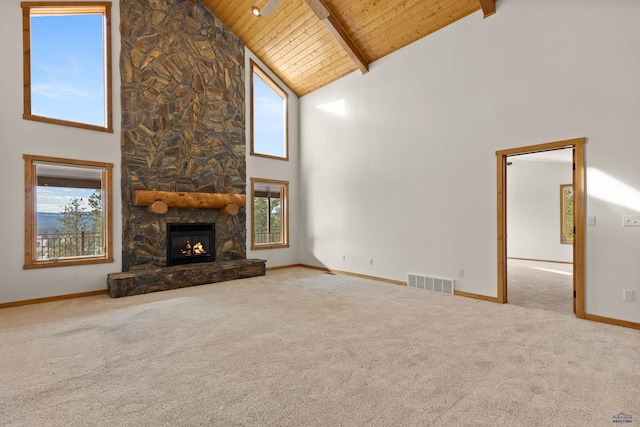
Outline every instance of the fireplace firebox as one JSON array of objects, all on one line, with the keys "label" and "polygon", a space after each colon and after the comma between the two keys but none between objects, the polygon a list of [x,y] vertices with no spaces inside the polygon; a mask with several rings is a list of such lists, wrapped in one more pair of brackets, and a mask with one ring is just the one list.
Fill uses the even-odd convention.
[{"label": "fireplace firebox", "polygon": [[195,263],[213,262],[215,259],[215,223],[167,223],[167,266]]}]

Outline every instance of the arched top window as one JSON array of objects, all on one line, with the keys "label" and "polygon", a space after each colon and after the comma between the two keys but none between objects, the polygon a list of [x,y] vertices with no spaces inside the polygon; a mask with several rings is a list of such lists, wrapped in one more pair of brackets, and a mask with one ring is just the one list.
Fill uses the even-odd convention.
[{"label": "arched top window", "polygon": [[259,156],[281,160],[288,160],[288,135],[287,106],[288,94],[255,63],[251,60],[251,146],[250,155]]}]

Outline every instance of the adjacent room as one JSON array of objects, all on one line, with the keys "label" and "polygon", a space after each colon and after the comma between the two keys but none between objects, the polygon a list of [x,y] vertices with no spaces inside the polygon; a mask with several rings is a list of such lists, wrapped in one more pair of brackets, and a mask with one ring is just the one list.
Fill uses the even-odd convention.
[{"label": "adjacent room", "polygon": [[573,149],[563,149],[510,157],[507,166],[507,215],[508,300],[510,304],[539,308],[560,313],[571,313],[573,300],[573,258],[574,254],[573,241]]},{"label": "adjacent room", "polygon": [[0,272],[0,425],[604,425],[640,419],[640,278],[640,79],[640,3],[624,0],[606,2],[499,0],[140,0],[41,2],[6,0],[1,20],[0,134],[3,212]]}]

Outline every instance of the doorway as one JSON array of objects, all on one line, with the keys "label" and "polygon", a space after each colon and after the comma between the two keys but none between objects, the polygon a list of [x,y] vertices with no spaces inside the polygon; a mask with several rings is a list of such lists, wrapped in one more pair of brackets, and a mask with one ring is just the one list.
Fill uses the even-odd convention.
[{"label": "doorway", "polygon": [[585,318],[584,303],[585,299],[584,290],[584,201],[585,184],[584,175],[584,146],[586,138],[567,140],[497,151],[497,223],[498,285],[497,300],[501,303],[508,303],[507,271],[507,165],[510,157],[534,153],[540,153],[570,148],[573,154],[573,171],[572,175],[573,199],[573,310],[578,318]]}]

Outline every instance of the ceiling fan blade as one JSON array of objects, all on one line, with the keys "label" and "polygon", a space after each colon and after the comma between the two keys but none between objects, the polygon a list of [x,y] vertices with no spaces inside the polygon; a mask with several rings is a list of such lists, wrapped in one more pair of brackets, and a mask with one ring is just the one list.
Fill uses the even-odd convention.
[{"label": "ceiling fan blade", "polygon": [[263,16],[267,16],[273,12],[278,6],[281,2],[283,0],[270,0],[260,11],[260,15]]}]

